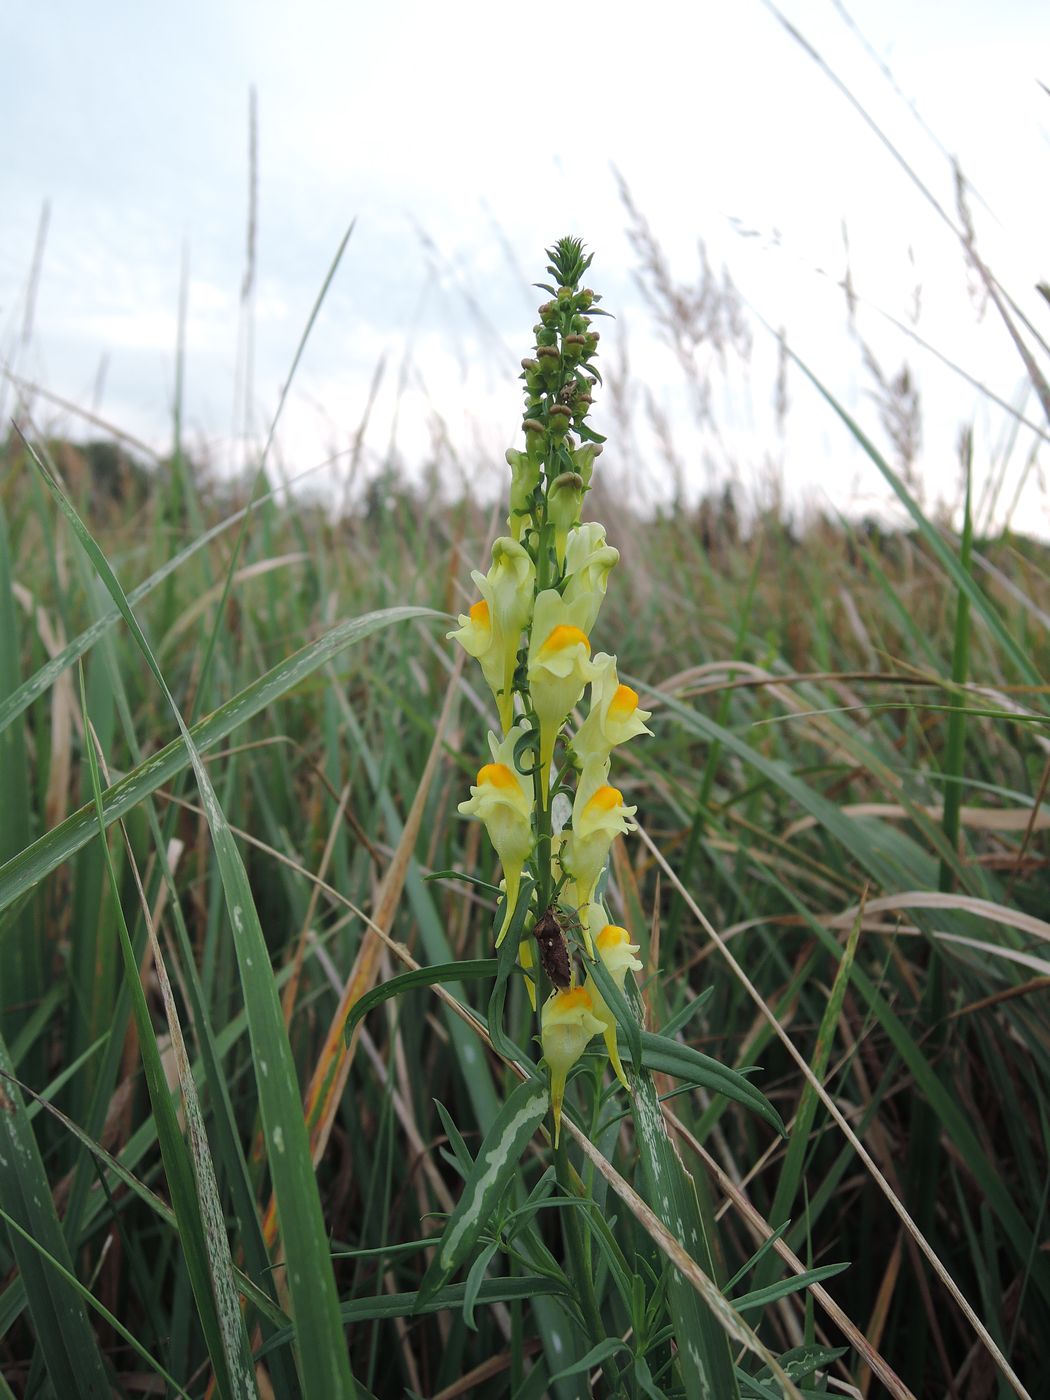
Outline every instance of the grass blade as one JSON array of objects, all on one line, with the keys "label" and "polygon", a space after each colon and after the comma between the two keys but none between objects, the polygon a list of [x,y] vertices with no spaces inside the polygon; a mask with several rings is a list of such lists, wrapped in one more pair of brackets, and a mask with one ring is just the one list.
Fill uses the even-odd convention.
[{"label": "grass blade", "polygon": [[10,1213],[2,1212],[10,1228],[11,1248],[25,1292],[41,1357],[57,1395],[82,1396],[87,1400],[108,1400],[111,1389],[99,1349],[73,1279],[73,1266],[55,1209],[45,1169],[20,1091],[13,1079],[13,1068],[4,1039],[0,1036],[0,1196]]},{"label": "grass blade", "polygon": [[[344,621],[267,672],[213,712],[196,723],[188,734],[198,754],[220,742],[238,727],[292,689],[346,647],[387,626],[413,618],[442,616],[426,608],[403,607],[387,609]],[[87,804],[0,867],[0,912],[9,906],[89,841],[96,830],[94,809]],[[175,739],[103,793],[103,813],[107,825],[129,811],[191,762],[183,738]]]},{"label": "grass blade", "polygon": [[[124,618],[176,718],[201,793],[219,867],[239,966],[270,1169],[281,1227],[304,1392],[308,1400],[339,1400],[356,1394],[338,1312],[338,1303],[321,1207],[297,1085],[297,1077],[265,941],[244,865],[199,751],[166,684],[147,641],[107,560],[59,485],[29,444],[25,443],[37,467]],[[96,797],[100,827],[106,828],[100,791]]]}]

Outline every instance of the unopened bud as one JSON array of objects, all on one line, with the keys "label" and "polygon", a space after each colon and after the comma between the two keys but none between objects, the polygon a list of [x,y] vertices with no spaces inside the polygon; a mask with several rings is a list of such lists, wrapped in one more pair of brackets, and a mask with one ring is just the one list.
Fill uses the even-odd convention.
[{"label": "unopened bud", "polygon": [[543,424],[534,418],[528,418],[524,420],[523,427],[526,437],[526,451],[530,460],[534,462],[539,461],[543,457],[546,446],[547,432]]},{"label": "unopened bud", "polygon": [[574,472],[566,472],[558,476],[551,484],[548,495],[548,518],[554,526],[556,551],[560,568],[564,567],[567,537],[570,530],[578,524],[585,486],[582,476]]},{"label": "unopened bud", "polygon": [[603,450],[602,444],[594,443],[586,443],[579,447],[572,455],[573,465],[583,480],[585,488],[589,488],[595,459]]}]

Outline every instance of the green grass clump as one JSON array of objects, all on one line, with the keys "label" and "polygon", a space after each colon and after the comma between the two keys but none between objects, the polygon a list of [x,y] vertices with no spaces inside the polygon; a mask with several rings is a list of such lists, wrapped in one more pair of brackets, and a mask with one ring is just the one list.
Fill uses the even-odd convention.
[{"label": "green grass clump", "polygon": [[[644,519],[597,483],[587,505],[623,554],[594,636],[652,712],[652,738],[617,753],[617,781],[641,831],[614,848],[607,904],[641,946],[640,994],[626,994],[651,1033],[621,1047],[635,1071],[631,1100],[614,1089],[599,1038],[569,1085],[556,1173],[543,1131],[531,1010],[512,963],[524,908],[498,958],[491,957],[498,871],[473,824],[455,816],[494,722],[493,701],[444,641],[469,564],[484,557],[491,524],[471,500],[440,506],[400,487],[371,509],[337,516],[259,484],[250,503],[209,487],[180,451],[164,469],[123,471],[113,455],[11,434],[0,456],[0,1368],[14,1396],[134,1394],[148,1369],[169,1394],[539,1396],[694,1394],[697,1326],[726,1328],[738,1393],[908,1395],[1037,1393],[1050,1314],[1047,1214],[1048,1085],[1045,814],[1048,551],[1027,539],[957,537],[932,523],[852,423],[912,517],[909,529],[873,531],[819,518],[800,530],[771,513],[743,528],[724,500]],[[485,1147],[512,1142],[477,1232],[436,1266],[434,1244],[473,1191]],[[776,1122],[704,1075],[756,1066]],[[717,1226],[702,1243],[673,1227],[691,1215]]]}]

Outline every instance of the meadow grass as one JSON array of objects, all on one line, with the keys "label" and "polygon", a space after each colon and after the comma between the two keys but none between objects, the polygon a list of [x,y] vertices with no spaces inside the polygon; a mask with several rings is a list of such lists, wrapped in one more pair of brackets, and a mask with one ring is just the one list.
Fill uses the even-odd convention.
[{"label": "meadow grass", "polygon": [[[653,737],[618,753],[617,780],[641,830],[614,848],[609,909],[642,946],[637,1012],[673,1043],[624,1039],[635,1095],[625,1099],[594,1052],[569,1086],[560,1154],[552,1154],[525,987],[491,948],[498,872],[477,825],[457,817],[495,716],[490,696],[443,638],[493,534],[491,517],[468,499],[439,506],[396,484],[342,517],[257,481],[249,501],[205,482],[182,453],[145,476],[112,465],[110,494],[82,448],[44,440],[26,422],[4,445],[0,505],[0,1351],[4,1394],[471,1395],[699,1395],[693,1349],[730,1338],[726,1395],[1038,1395],[1050,1304],[1047,1255],[1046,812],[1047,552],[1024,538],[977,540],[934,525],[852,422],[911,517],[906,531],[761,515],[744,528],[724,500],[642,518],[597,479],[586,506],[623,555],[594,635],[651,711]],[[434,1247],[475,1184],[484,1144],[505,1142],[496,1197],[445,1269]],[[704,1079],[695,1050],[749,1076],[789,1129]],[[696,1217],[703,1242],[673,1224]]]}]

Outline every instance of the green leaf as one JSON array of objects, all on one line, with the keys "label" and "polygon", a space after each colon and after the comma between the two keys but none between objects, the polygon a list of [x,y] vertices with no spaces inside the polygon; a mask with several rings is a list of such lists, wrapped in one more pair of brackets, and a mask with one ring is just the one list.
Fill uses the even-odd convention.
[{"label": "green leaf", "polygon": [[[642,1063],[645,1067],[704,1087],[738,1102],[757,1114],[782,1136],[786,1136],[783,1121],[778,1113],[761,1092],[738,1071],[723,1065],[693,1048],[654,1033],[641,1031]],[[621,1053],[630,1057],[630,1045],[618,1037]]]},{"label": "green leaf", "polygon": [[707,987],[702,993],[691,999],[661,1027],[660,1034],[669,1039],[674,1039],[677,1035],[707,1003],[714,993],[714,985]]},{"label": "green leaf", "polygon": [[753,1290],[742,1296],[732,1299],[733,1305],[740,1313],[765,1307],[783,1298],[845,1271],[850,1265],[848,1261],[842,1263],[823,1266],[797,1275],[793,1275],[769,1286]]},{"label": "green leaf", "polygon": [[[467,1285],[461,1283],[444,1286],[431,1296],[424,1298],[421,1292],[375,1295],[343,1302],[339,1309],[344,1325],[462,1309]],[[487,1305],[500,1302],[528,1301],[543,1295],[565,1295],[564,1287],[555,1280],[540,1274],[485,1280],[477,1291],[476,1304]],[[255,1355],[260,1359],[279,1346],[289,1343],[293,1336],[292,1328],[285,1328],[273,1335]]]},{"label": "green leaf", "polygon": [[[25,1245],[29,1247],[51,1270],[96,1311],[165,1382],[177,1396],[190,1400],[189,1395],[120,1321],[92,1295],[88,1289],[35,1237],[29,1233],[0,1206],[0,1217]],[[98,1394],[108,1397],[112,1393],[107,1381],[105,1391],[97,1390],[93,1379],[77,1371],[70,1383],[70,1388],[57,1392],[62,1396],[88,1397]]]},{"label": "green leaf", "polygon": [[447,1221],[435,1255],[419,1290],[419,1307],[427,1303],[467,1258],[512,1177],[516,1175],[524,1148],[546,1115],[548,1104],[547,1084],[538,1080],[526,1080],[509,1095],[484,1139],[459,1201]]},{"label": "green leaf", "polygon": [[552,1383],[589,1371],[601,1365],[605,1360],[621,1351],[629,1352],[627,1345],[619,1339],[609,1338],[593,1346],[584,1356],[552,1377]]},{"label": "green leaf", "polygon": [[[347,647],[388,626],[414,618],[444,616],[426,608],[404,607],[383,610],[344,621],[276,666],[188,730],[198,754],[219,743],[241,725],[289,691]],[[95,813],[87,804],[0,867],[0,912],[79,850],[95,833]],[[103,812],[107,825],[134,808],[142,799],[162,786],[191,762],[184,741],[178,737],[103,792]]]},{"label": "green leaf", "polygon": [[[85,678],[81,667],[80,694],[89,771],[104,856],[140,1050],[166,1176],[178,1224],[179,1238],[220,1396],[251,1397],[258,1396],[243,1317],[233,1279],[233,1268],[199,1104],[187,1069],[181,1074],[187,1120],[196,1125],[194,1162],[182,1136],[140,976],[139,967],[120,898],[120,887],[102,818],[100,773],[87,708]],[[158,959],[156,969],[165,990],[168,1016],[175,1014],[165,971]],[[177,1023],[170,1026],[174,1043],[183,1048]]]},{"label": "green leaf", "polygon": [[[294,1064],[263,932],[242,860],[199,751],[168,688],[151,649],[107,560],[51,473],[27,441],[26,446],[48,486],[126,622],[146,662],[174,713],[201,795],[231,921],[247,1016],[265,1141],[285,1256],[303,1390],[307,1400],[324,1400],[356,1394],[341,1325],[327,1238]],[[95,794],[101,830],[107,825],[100,792]]]},{"label": "green leaf", "polygon": [[50,1185],[19,1089],[13,1079],[13,1068],[4,1039],[0,1037],[0,1197],[8,1209],[11,1251],[24,1288],[39,1351],[57,1396],[84,1396],[86,1400],[108,1400],[111,1389],[99,1349],[77,1290],[62,1274],[73,1276],[73,1266],[54,1206]]},{"label": "green leaf", "polygon": [[462,980],[477,980],[493,977],[497,969],[497,959],[477,959],[415,969],[390,979],[374,988],[355,1004],[348,1015],[344,1031],[344,1039],[348,1045],[356,1025],[368,1012],[389,999],[414,988]]},{"label": "green leaf", "polygon": [[586,965],[589,972],[616,1021],[619,1033],[624,1038],[631,1061],[637,1065],[642,1061],[641,1027],[637,1018],[627,1003],[624,992],[609,972],[599,953],[593,961],[587,961]]}]

